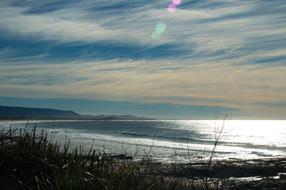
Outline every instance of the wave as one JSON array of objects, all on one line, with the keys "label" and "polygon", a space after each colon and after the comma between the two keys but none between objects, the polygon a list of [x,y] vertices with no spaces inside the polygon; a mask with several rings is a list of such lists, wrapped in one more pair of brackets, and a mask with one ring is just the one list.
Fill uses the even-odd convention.
[{"label": "wave", "polygon": [[140,137],[152,137],[150,135],[136,132],[123,131],[119,131],[120,134],[133,136]]},{"label": "wave", "polygon": [[[138,137],[150,139],[156,139],[167,140],[173,142],[181,142],[194,144],[200,144],[211,145],[215,143],[215,140],[213,139],[199,139],[195,138],[178,136],[174,136],[152,135],[142,133],[126,131],[119,131],[120,133],[121,134],[132,137]],[[236,147],[252,148],[263,149],[270,149],[281,150],[285,150],[285,147],[278,146],[272,145],[264,145],[252,143],[236,142],[229,141],[225,141],[221,140],[223,141],[219,141],[219,145],[222,145]]]},{"label": "wave", "polygon": [[[157,150],[153,152],[160,152],[162,157],[170,155],[173,150],[182,150],[183,152],[190,151],[195,152],[195,155],[208,155],[215,143],[213,130],[204,126],[205,125],[200,126],[195,123],[190,123],[193,125],[184,126],[183,124],[177,123],[170,125],[162,122],[160,123],[152,121],[140,121],[142,122],[134,121],[130,122],[114,121],[100,121],[85,122],[80,121],[76,122],[53,122],[55,123],[40,122],[37,127],[42,128],[46,128],[49,133],[60,138],[64,136],[79,144],[84,143],[91,144],[94,139],[99,146],[112,147],[116,150],[121,148],[123,143],[131,149],[137,146],[147,150],[151,147]],[[263,136],[266,140],[261,140],[257,138],[248,138],[249,134],[236,130],[239,126],[237,128],[233,128],[225,133],[225,135],[219,142],[216,151],[217,155],[227,158],[228,157],[240,157],[244,158],[254,156],[262,157],[281,154],[286,155],[286,145],[282,143],[283,141],[279,139],[270,140],[266,141],[268,136],[267,135]],[[21,125],[13,122],[13,127],[22,128],[26,125],[24,121]],[[0,122],[0,125],[5,126],[9,126],[10,122]],[[234,133],[230,131],[234,129]],[[229,154],[229,156],[225,156],[225,154]]]}]

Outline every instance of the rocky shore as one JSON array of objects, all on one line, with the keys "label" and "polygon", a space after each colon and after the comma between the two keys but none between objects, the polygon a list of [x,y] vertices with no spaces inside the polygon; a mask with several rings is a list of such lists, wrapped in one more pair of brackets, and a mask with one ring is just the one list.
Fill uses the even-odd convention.
[{"label": "rocky shore", "polygon": [[261,190],[286,190],[286,158],[270,158],[246,160],[230,159],[224,160],[194,161],[187,163],[168,163],[156,162],[150,157],[139,159],[124,154],[116,155],[101,154],[92,149],[86,154],[81,147],[73,151],[69,151],[69,144],[64,145],[61,149],[57,143],[49,142],[46,134],[38,136],[35,129],[30,132],[25,131],[18,133],[11,129],[8,131],[0,130],[0,190],[16,189],[68,189],[86,189],[119,190],[123,189],[150,190],[240,190],[248,189]]},{"label": "rocky shore", "polygon": [[210,164],[207,162],[199,161],[187,163],[168,163],[156,162],[151,159],[133,162],[131,156],[123,155],[112,155],[103,157],[104,159],[118,161],[129,159],[131,165],[136,165],[140,164],[140,167],[144,170],[147,175],[152,175],[157,176],[162,175],[173,180],[183,180],[187,183],[204,183],[207,178],[209,184],[215,183],[220,189],[233,190],[255,189],[256,190],[266,189],[273,190],[286,190],[286,158],[276,158],[254,159],[243,160],[239,159],[215,160]]},{"label": "rocky shore", "polygon": [[[185,164],[170,164],[154,163],[153,169],[152,171],[154,175],[161,173],[165,176],[176,178],[182,178],[186,180],[199,181],[203,181],[207,179],[209,182],[220,183],[220,188],[223,189],[241,190],[246,189],[255,189],[259,190],[263,189],[280,190],[286,190],[286,158],[265,158],[267,159],[262,159],[240,160],[236,159],[226,160],[221,160],[215,161],[210,165],[204,162],[196,162]],[[150,162],[148,166],[150,169]]]}]

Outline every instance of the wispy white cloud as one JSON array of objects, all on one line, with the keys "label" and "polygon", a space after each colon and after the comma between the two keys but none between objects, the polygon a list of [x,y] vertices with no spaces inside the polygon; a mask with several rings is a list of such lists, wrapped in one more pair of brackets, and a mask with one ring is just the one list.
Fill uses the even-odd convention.
[{"label": "wispy white cloud", "polygon": [[[52,44],[51,49],[58,44],[64,44],[60,47],[64,54],[59,54],[46,50],[27,56],[19,55],[17,46],[8,45],[0,50],[0,90],[8,95],[16,92],[25,96],[74,97],[95,99],[124,100],[219,106],[236,108],[247,114],[254,113],[259,114],[263,108],[265,115],[278,113],[285,114],[286,110],[277,104],[286,102],[286,63],[286,7],[284,1],[267,1],[263,0],[243,1],[239,0],[233,1],[220,0],[215,3],[211,1],[186,1],[173,13],[169,13],[165,8],[167,4],[164,0],[153,4],[139,1],[99,1],[94,5],[94,1],[74,2],[55,10],[36,13],[39,8],[31,6],[18,6],[5,3],[0,9],[0,39],[23,39],[33,41],[47,41],[44,47]],[[165,22],[168,28],[159,41],[152,40],[151,35],[158,22]],[[81,44],[79,57],[67,59],[64,64],[62,59],[75,52],[63,49],[71,44]],[[107,43],[111,54],[116,55],[111,57],[107,54],[97,54],[101,47],[97,43]],[[97,56],[102,55],[103,59],[94,59],[84,60],[85,56],[93,53]],[[119,48],[112,49],[113,44],[120,44]],[[97,47],[90,52],[91,45]],[[162,46],[171,47],[163,50]]]},{"label": "wispy white cloud", "polygon": [[[238,67],[234,65],[225,64],[213,64],[207,63],[203,64],[191,65],[182,69],[172,70],[176,66],[174,63],[166,61],[160,62],[128,61],[121,63],[115,62],[87,63],[82,63],[47,65],[34,65],[2,66],[2,83],[1,87],[8,86],[17,88],[25,82],[25,88],[33,90],[35,85],[39,89],[52,91],[70,96],[90,98],[143,101],[160,101],[172,103],[225,106],[244,109],[247,104],[258,105],[262,103],[274,103],[286,101],[286,86],[284,82],[286,78],[285,74],[286,68],[282,66],[271,67],[244,65]],[[216,100],[211,102],[207,99]],[[177,99],[168,97],[178,97]],[[192,102],[192,98],[197,100]]]},{"label": "wispy white cloud", "polygon": [[22,8],[2,7],[0,10],[1,14],[0,25],[5,31],[15,37],[26,37],[39,38],[42,40],[55,40],[60,42],[64,42],[83,41],[89,42],[94,40],[115,39],[119,37],[117,31],[110,30],[103,27],[95,23],[81,22],[77,21],[65,20],[49,16],[41,15],[26,15],[22,13],[26,10]]},{"label": "wispy white cloud", "polygon": [[[271,39],[275,38],[282,39],[286,29],[285,22],[285,18],[281,16],[281,12],[270,14],[257,14],[257,9],[261,7],[264,8],[270,3],[255,1],[235,1],[231,2],[219,1],[222,5],[217,7],[212,7],[202,8],[194,6],[187,9],[178,9],[173,14],[166,11],[165,4],[161,3],[162,8],[151,4],[142,3],[142,7],[134,9],[123,8],[119,15],[117,12],[106,12],[104,8],[120,2],[112,0],[108,3],[101,1],[96,4],[102,5],[101,9],[90,9],[94,4],[93,0],[82,3],[73,3],[76,5],[43,14],[35,14],[27,13],[29,8],[5,6],[1,7],[1,15],[0,24],[1,28],[7,31],[7,35],[11,35],[15,37],[31,37],[43,40],[53,40],[59,42],[81,42],[90,43],[94,41],[104,41],[104,40],[135,44],[145,44],[147,47],[161,44],[174,43],[179,45],[186,49],[191,49],[196,53],[212,54],[221,51],[225,51],[230,54],[244,52],[243,49],[248,47],[250,43],[256,43],[258,37],[263,37],[267,39]],[[150,36],[158,21],[166,22],[167,26],[167,30],[160,41],[153,41]],[[261,48],[268,50],[266,46]],[[272,9],[276,9],[275,5]],[[276,42],[272,42],[274,46]]]}]

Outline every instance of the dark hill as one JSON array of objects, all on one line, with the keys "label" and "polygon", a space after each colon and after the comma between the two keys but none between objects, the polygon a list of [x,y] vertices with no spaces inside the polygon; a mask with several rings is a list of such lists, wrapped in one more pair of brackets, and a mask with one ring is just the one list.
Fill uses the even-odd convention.
[{"label": "dark hill", "polygon": [[144,120],[149,119],[143,117],[128,115],[81,115],[73,111],[69,111],[53,109],[43,108],[35,108],[21,107],[1,106],[0,104],[0,120],[58,120],[69,120],[67,119],[76,120]]},{"label": "dark hill", "polygon": [[71,111],[66,111],[53,109],[41,108],[32,108],[20,107],[0,106],[0,119],[76,119],[81,117],[78,113]]}]

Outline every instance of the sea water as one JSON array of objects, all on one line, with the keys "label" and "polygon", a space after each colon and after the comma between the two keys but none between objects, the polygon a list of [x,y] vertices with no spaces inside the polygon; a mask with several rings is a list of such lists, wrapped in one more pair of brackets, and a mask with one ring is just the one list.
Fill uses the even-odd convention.
[{"label": "sea water", "polygon": [[[13,128],[23,128],[27,125],[30,130],[36,124],[38,132],[42,129],[48,132],[54,141],[64,144],[71,140],[71,149],[81,146],[88,150],[92,147],[101,153],[114,154],[129,154],[139,159],[143,157],[150,157],[159,161],[174,162],[184,162],[208,159],[213,149],[216,151],[213,158],[218,159],[250,159],[286,156],[286,120],[186,120],[96,120],[92,121],[29,121],[28,126],[26,121],[0,121],[1,128],[9,129],[10,125]],[[218,142],[214,149],[215,140]]]}]

